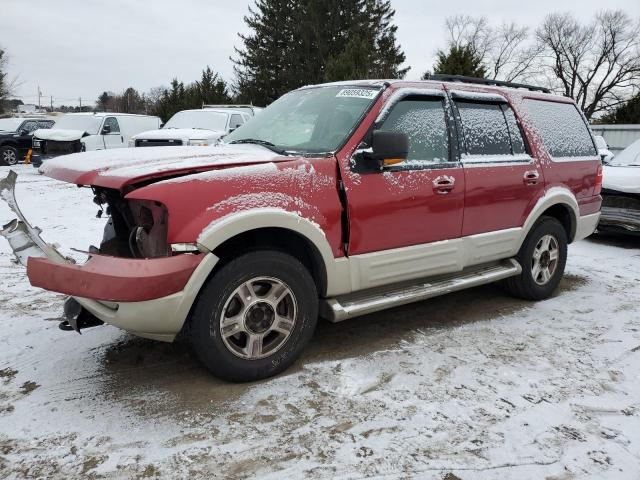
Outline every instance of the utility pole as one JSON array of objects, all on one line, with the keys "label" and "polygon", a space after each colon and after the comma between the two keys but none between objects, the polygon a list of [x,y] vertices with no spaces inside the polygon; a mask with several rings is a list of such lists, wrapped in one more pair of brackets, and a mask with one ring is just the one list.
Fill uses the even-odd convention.
[{"label": "utility pole", "polygon": [[83,98],[79,97],[79,106],[81,112],[82,110],[82,99]]},{"label": "utility pole", "polygon": [[38,92],[38,109],[41,110],[41,101],[42,93],[40,89],[39,84],[37,88]]},{"label": "utility pole", "polygon": [[53,97],[51,94],[50,99],[51,112],[52,110],[53,112]]}]

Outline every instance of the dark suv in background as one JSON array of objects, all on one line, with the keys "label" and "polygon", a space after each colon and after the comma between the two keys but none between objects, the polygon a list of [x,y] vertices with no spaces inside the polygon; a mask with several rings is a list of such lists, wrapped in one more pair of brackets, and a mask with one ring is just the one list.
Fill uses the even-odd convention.
[{"label": "dark suv in background", "polygon": [[14,165],[23,160],[27,154],[32,145],[32,140],[33,132],[38,129],[49,129],[54,125],[55,121],[50,119],[34,118],[27,118],[23,119],[17,118],[0,119],[0,166]]}]

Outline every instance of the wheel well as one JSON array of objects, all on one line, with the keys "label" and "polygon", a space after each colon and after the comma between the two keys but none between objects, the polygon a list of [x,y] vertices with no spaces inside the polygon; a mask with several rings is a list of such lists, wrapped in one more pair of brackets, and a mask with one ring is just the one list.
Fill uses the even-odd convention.
[{"label": "wheel well", "polygon": [[212,253],[221,259],[214,271],[224,265],[229,261],[239,255],[253,250],[264,249],[275,249],[291,255],[300,261],[308,270],[313,278],[320,296],[324,296],[327,289],[327,273],[321,254],[312,242],[298,233],[285,228],[269,227],[251,230],[240,234],[227,240],[215,248]]},{"label": "wheel well", "polygon": [[562,225],[567,235],[570,244],[575,235],[577,222],[572,211],[568,206],[561,204],[557,204],[552,206],[543,212],[541,216],[546,216],[556,218]]}]

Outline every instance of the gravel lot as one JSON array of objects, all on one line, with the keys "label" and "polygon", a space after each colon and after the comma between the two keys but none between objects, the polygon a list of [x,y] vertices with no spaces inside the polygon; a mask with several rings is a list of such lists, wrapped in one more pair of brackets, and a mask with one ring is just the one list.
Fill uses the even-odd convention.
[{"label": "gravel lot", "polygon": [[[232,385],[215,380],[197,363],[184,344],[166,344],[139,339],[106,325],[78,334],[59,331],[62,296],[30,288],[23,268],[12,263],[8,244],[0,238],[0,477],[93,478],[328,478],[541,479],[599,478],[638,479],[640,472],[640,238],[598,237],[571,245],[566,276],[555,298],[537,304],[513,299],[491,285],[335,325],[321,322],[309,349],[295,367],[279,377],[254,384]],[[26,216],[43,229],[44,239],[80,249],[98,241],[104,220],[96,219],[90,191],[41,177],[29,166],[20,166],[18,196]],[[0,221],[11,218],[6,205],[0,205]]]}]

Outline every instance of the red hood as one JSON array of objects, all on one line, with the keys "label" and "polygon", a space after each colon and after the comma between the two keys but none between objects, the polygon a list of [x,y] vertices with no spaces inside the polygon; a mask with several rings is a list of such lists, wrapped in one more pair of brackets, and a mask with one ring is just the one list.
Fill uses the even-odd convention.
[{"label": "red hood", "polygon": [[281,156],[261,146],[244,144],[246,145],[226,145],[207,147],[152,147],[126,148],[80,153],[62,156],[47,161],[40,167],[40,171],[49,177],[75,184],[100,186],[108,188],[121,189],[126,186],[151,180],[155,180],[228,167],[269,162],[292,161],[291,157]]}]

